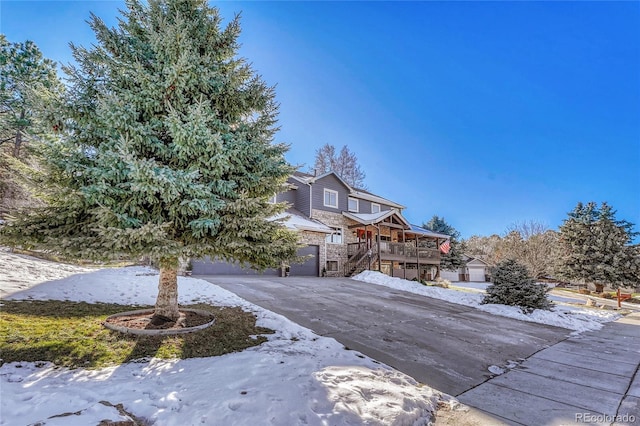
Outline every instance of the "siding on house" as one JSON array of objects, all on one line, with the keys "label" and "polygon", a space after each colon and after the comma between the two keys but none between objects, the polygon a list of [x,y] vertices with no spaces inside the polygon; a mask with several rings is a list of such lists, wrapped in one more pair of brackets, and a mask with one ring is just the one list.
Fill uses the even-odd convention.
[{"label": "siding on house", "polygon": [[[327,211],[337,213],[348,210],[348,204],[349,190],[336,176],[331,174],[324,177],[318,180],[312,184],[312,208],[314,209]],[[338,207],[336,208],[328,207],[324,205],[324,188],[338,192]]]},{"label": "siding on house", "polygon": [[310,188],[308,184],[301,183],[301,182],[295,179],[290,178],[288,182],[296,186],[298,188],[292,191],[295,197],[292,203],[293,207],[308,217],[312,216],[311,215],[310,198]]},{"label": "siding on house", "polygon": [[[372,201],[362,199],[352,195],[349,197],[359,199],[359,211],[356,213],[371,213],[371,207]],[[375,203],[380,205],[381,212],[382,211],[386,211],[391,210],[391,206],[385,205],[381,203]],[[346,208],[342,209],[344,211],[348,211],[348,205]]]},{"label": "siding on house", "polygon": [[277,194],[276,199],[277,202],[285,202],[289,203],[292,207],[295,207],[296,203],[297,195],[297,190],[293,189],[292,189],[285,192],[279,193]]}]

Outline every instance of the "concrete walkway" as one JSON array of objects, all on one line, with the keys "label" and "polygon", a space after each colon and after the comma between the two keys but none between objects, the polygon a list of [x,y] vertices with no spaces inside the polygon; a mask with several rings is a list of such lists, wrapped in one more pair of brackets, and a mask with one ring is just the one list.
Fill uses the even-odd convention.
[{"label": "concrete walkway", "polygon": [[640,425],[640,314],[635,313],[617,321],[607,324],[600,330],[581,334],[539,351],[511,370],[459,395],[458,400],[469,407],[468,411],[445,413],[436,424],[467,425],[503,424],[516,425],[565,425],[569,424]]}]

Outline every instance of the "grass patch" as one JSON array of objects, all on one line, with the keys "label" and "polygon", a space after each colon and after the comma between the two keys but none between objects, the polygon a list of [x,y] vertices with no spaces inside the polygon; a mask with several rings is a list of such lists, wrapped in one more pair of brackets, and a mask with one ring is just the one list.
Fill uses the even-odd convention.
[{"label": "grass patch", "polygon": [[0,353],[1,363],[21,361],[49,361],[61,366],[72,368],[97,368],[114,365],[146,357],[175,358],[211,357],[239,351],[261,344],[267,340],[262,334],[272,334],[273,330],[255,326],[256,316],[237,307],[218,307],[202,304],[183,306],[212,312],[216,319],[214,325],[198,332],[173,336],[131,336],[108,330],[100,324],[110,315],[120,312],[148,308],[148,306],[130,306],[111,304],[91,304],[83,302],[53,301],[3,301],[0,310]]}]

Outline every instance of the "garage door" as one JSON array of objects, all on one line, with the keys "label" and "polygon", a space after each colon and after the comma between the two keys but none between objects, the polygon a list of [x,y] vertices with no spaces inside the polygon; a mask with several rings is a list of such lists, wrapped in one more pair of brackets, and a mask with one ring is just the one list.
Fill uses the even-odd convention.
[{"label": "garage door", "polygon": [[442,279],[451,281],[456,282],[454,281],[459,281],[459,275],[458,271],[455,271],[441,270],[440,275]]},{"label": "garage door", "polygon": [[217,260],[218,259],[212,261],[208,256],[204,259],[196,260],[192,260],[193,272],[194,275],[267,275],[277,276],[281,273],[279,269],[267,269],[261,273],[249,268],[242,268],[238,262],[228,262]]},{"label": "garage door", "polygon": [[302,264],[291,264],[290,269],[290,276],[319,276],[319,246],[315,245],[309,245],[298,250],[298,256],[304,256],[311,255],[312,257],[308,259]]},{"label": "garage door", "polygon": [[485,273],[484,268],[469,268],[469,280],[473,282],[485,282]]}]

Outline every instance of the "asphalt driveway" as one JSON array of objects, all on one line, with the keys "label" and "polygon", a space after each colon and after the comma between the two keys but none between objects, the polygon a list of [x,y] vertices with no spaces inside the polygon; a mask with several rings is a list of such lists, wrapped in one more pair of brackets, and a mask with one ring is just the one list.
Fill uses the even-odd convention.
[{"label": "asphalt driveway", "polygon": [[197,276],[222,287],[260,306],[283,315],[295,322],[312,330],[318,334],[334,338],[350,349],[356,350],[393,367],[438,390],[456,396],[484,382],[493,376],[488,369],[492,365],[503,366],[512,361],[519,361],[568,337],[570,331],[562,328],[524,322],[496,316],[468,307],[345,278],[325,278],[246,276]]}]

